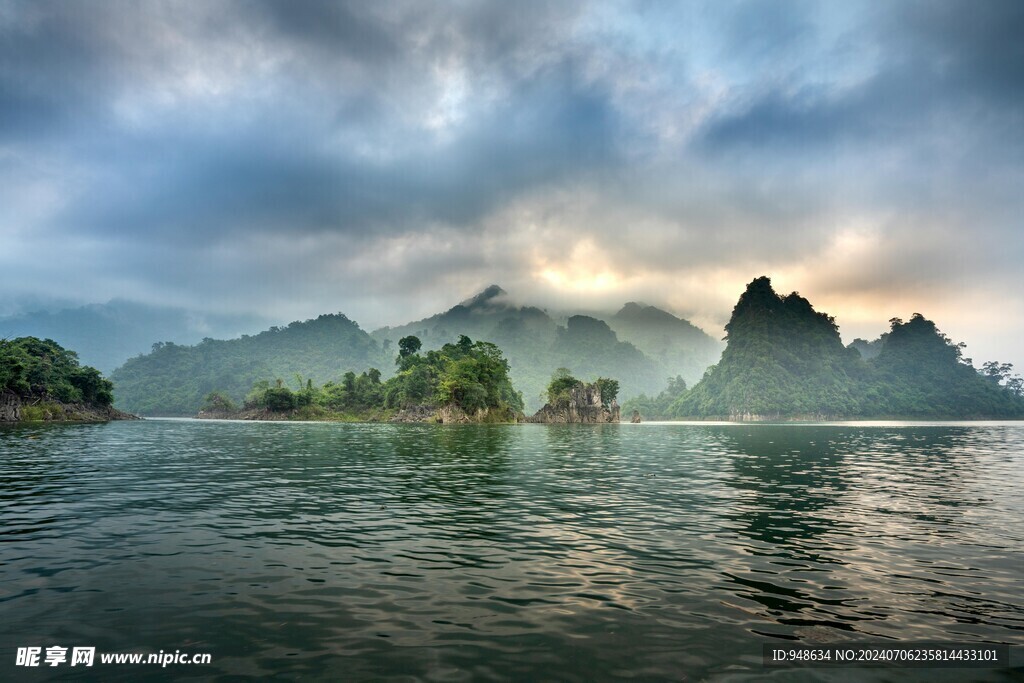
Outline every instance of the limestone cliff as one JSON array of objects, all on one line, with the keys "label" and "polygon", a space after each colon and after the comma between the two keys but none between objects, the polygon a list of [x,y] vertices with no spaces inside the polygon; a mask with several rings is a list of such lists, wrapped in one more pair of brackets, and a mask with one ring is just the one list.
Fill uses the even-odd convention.
[{"label": "limestone cliff", "polygon": [[21,420],[21,401],[18,396],[11,392],[5,391],[0,393],[0,422],[16,422]]},{"label": "limestone cliff", "polygon": [[568,400],[559,401],[555,404],[548,403],[527,421],[538,423],[601,423],[620,422],[620,407],[614,400],[606,407],[603,402],[600,390],[597,384],[586,384],[581,382],[569,391]]}]

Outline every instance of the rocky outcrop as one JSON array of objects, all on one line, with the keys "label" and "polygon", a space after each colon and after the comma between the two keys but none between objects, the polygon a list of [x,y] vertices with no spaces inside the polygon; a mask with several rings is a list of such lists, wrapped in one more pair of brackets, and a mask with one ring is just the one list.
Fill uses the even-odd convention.
[{"label": "rocky outcrop", "polygon": [[523,420],[523,416],[510,409],[487,408],[478,410],[471,415],[455,405],[446,405],[433,410],[433,419],[427,419],[419,421],[435,421],[442,424],[468,424],[491,423],[515,423]]},{"label": "rocky outcrop", "polygon": [[607,423],[620,421],[620,406],[613,400],[608,407],[603,404],[600,390],[596,384],[585,384],[581,382],[570,390],[568,400],[562,401],[555,404],[548,403],[527,421],[538,423]]},{"label": "rocky outcrop", "polygon": [[0,396],[0,422],[105,422],[115,420],[134,420],[142,418],[115,409],[110,406],[100,406],[80,404],[71,404],[35,399],[26,403],[18,396],[10,392],[2,392]]},{"label": "rocky outcrop", "polygon": [[11,392],[5,392],[0,393],[0,422],[16,422],[21,420],[21,401],[18,396]]},{"label": "rocky outcrop", "polygon": [[641,423],[641,415],[638,410],[633,409],[631,418],[630,422],[633,424],[637,424]]}]

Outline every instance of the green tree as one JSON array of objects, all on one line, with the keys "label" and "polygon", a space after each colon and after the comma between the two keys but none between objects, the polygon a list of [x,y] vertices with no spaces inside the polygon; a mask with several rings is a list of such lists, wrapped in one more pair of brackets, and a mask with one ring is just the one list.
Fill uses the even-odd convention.
[{"label": "green tree", "polygon": [[418,353],[422,346],[421,340],[415,336],[412,335],[401,338],[399,341],[399,359],[404,358]]},{"label": "green tree", "polygon": [[606,407],[610,406],[616,399],[619,391],[619,383],[617,380],[601,377],[599,377],[595,382],[601,395],[602,401],[602,405]]}]

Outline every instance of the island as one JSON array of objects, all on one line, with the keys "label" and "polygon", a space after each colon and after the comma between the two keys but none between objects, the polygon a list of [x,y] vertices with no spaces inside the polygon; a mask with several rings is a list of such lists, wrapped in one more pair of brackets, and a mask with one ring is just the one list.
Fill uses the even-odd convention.
[{"label": "island", "polygon": [[559,368],[554,374],[547,390],[547,403],[533,416],[526,421],[540,423],[616,423],[620,421],[620,407],[616,401],[619,385],[617,380],[601,377],[591,383],[586,383],[572,376],[567,368]]},{"label": "island", "polygon": [[103,422],[111,420],[139,419],[137,417],[113,408],[113,385],[93,367],[80,365],[76,352],[64,348],[52,340],[33,337],[21,337],[11,340],[0,340],[0,423],[48,421],[59,422]]},{"label": "island", "polygon": [[238,407],[225,392],[215,391],[208,394],[197,417],[207,419],[278,420],[371,422],[512,423],[524,420],[522,394],[514,389],[508,376],[509,366],[500,349],[493,343],[473,340],[462,334],[456,342],[422,353],[422,341],[413,334],[400,339],[395,375],[383,382],[380,370],[372,368],[358,375],[351,371],[345,373],[339,382],[327,382],[318,387],[310,378],[295,377],[297,389],[288,388],[282,379],[260,381],[255,384],[242,405]]}]

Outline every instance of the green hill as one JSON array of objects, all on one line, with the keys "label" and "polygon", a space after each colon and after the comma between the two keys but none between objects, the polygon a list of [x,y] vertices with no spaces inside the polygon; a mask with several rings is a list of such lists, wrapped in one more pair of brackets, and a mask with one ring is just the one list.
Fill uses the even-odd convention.
[{"label": "green hill", "polygon": [[41,421],[104,421],[114,419],[133,419],[130,415],[120,413],[111,407],[113,401],[112,384],[93,367],[81,365],[75,352],[64,348],[51,339],[42,340],[34,337],[22,337],[11,340],[0,339],[0,422]]},{"label": "green hill", "polygon": [[753,280],[738,301],[727,328],[727,345],[720,362],[709,370],[698,384],[678,398],[670,411],[678,417],[745,419],[811,419],[852,417],[941,418],[1024,417],[1024,398],[982,375],[961,358],[961,349],[938,331],[934,323],[917,314],[907,323],[894,318],[890,332],[870,349],[878,354],[866,362],[859,348],[867,344],[843,346],[833,317],[816,311],[807,300],[795,293],[783,297],[775,293],[767,276]]},{"label": "green hill", "polygon": [[336,380],[347,371],[364,371],[372,367],[389,369],[393,366],[392,354],[387,352],[354,322],[339,313],[301,322],[294,322],[283,328],[274,327],[259,334],[226,341],[206,339],[193,347],[164,342],[155,344],[151,353],[130,359],[110,376],[115,385],[118,408],[147,415],[193,415],[199,410],[206,394],[218,390],[240,403],[257,381],[281,378],[290,383],[298,376],[319,383]]}]

